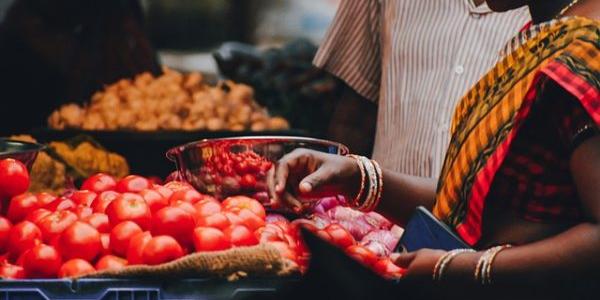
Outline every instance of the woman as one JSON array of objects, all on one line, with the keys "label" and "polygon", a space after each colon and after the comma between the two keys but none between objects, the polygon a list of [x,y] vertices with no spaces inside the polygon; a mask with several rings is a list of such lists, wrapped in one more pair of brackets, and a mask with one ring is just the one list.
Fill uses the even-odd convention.
[{"label": "woman", "polygon": [[[317,192],[325,186],[338,186],[353,200],[364,208],[373,207],[399,223],[404,223],[417,206],[423,205],[455,230],[464,240],[479,251],[448,252],[426,249],[398,256],[396,263],[407,268],[406,278],[431,280],[436,279],[486,284],[564,278],[595,271],[600,265],[600,171],[600,23],[600,0],[486,0],[492,9],[502,11],[528,5],[535,24],[521,35],[530,39],[514,42],[515,49],[476,85],[462,100],[455,112],[452,129],[453,134],[439,182],[383,171],[381,176],[375,163],[358,157],[343,157],[303,150],[289,154],[281,160],[275,173],[275,191],[294,206],[302,205],[287,192],[286,185],[301,194]],[[385,186],[379,199],[376,192]]]}]

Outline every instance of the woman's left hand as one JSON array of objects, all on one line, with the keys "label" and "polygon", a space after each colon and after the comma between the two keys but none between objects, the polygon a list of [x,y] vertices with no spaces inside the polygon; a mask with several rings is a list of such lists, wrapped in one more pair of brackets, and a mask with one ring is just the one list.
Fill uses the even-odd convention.
[{"label": "woman's left hand", "polygon": [[396,265],[406,269],[406,274],[402,277],[413,280],[432,280],[433,272],[435,266],[438,261],[446,252],[441,250],[424,249],[413,252],[395,254],[392,258]]}]

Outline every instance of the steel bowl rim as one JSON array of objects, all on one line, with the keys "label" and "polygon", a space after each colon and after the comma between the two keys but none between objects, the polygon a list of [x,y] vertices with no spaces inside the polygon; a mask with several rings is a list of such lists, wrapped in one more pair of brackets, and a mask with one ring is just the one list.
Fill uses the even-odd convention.
[{"label": "steel bowl rim", "polygon": [[12,152],[0,152],[0,156],[7,155],[16,154],[20,154],[32,152],[39,152],[45,150],[48,146],[40,143],[22,141],[5,138],[0,138],[0,142],[3,142],[18,143],[27,145],[33,148],[29,149],[21,150],[18,151]]}]

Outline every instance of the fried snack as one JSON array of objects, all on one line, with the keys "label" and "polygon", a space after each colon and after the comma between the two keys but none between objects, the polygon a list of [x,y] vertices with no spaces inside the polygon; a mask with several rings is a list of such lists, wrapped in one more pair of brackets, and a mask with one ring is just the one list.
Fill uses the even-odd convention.
[{"label": "fried snack", "polygon": [[118,178],[126,176],[129,172],[129,167],[125,159],[121,156],[117,154],[109,152],[105,150],[97,148],[89,142],[82,142],[73,149],[68,144],[61,142],[50,142],[49,147],[54,151],[65,161],[70,165],[76,166],[79,171],[83,172],[83,177],[88,177],[99,172],[109,174]]},{"label": "fried snack", "polygon": [[195,72],[183,74],[164,67],[162,76],[155,77],[148,72],[137,75],[134,79],[122,79],[115,83],[107,86],[93,95],[88,105],[82,107],[75,104],[64,105],[50,115],[48,123],[51,128],[60,130],[69,128],[91,130],[132,130],[136,131],[181,130],[191,131],[200,130],[232,130],[236,131],[251,130],[255,131],[266,130],[283,130],[289,128],[289,124],[285,119],[278,117],[272,118],[265,109],[259,106],[254,99],[254,90],[249,86],[229,81],[223,81],[214,86],[207,84],[200,73]]}]

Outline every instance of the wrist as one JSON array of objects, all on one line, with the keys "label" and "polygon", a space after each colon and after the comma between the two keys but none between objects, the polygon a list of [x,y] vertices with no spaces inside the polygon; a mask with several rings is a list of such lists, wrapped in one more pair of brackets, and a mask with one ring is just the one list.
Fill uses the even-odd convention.
[{"label": "wrist", "polygon": [[483,254],[483,252],[475,252],[471,253],[467,253],[460,255],[455,258],[449,263],[445,277],[449,281],[460,282],[464,283],[467,282],[473,282],[473,273],[477,265],[478,260]]}]

